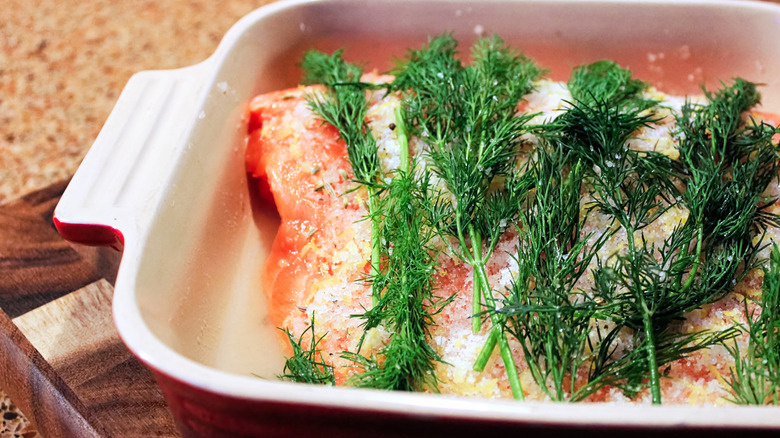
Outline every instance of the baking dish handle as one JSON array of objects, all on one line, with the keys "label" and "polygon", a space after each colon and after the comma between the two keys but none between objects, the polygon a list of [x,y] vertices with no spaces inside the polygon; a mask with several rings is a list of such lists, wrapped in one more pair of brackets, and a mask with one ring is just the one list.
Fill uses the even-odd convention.
[{"label": "baking dish handle", "polygon": [[206,62],[182,69],[139,72],[130,78],[102,129],[62,196],[54,212],[54,223],[60,234],[69,241],[91,245],[106,245],[121,248],[129,234],[136,235],[147,229],[167,181],[174,169],[177,156],[183,152],[185,139],[198,119],[195,113],[209,68]]}]

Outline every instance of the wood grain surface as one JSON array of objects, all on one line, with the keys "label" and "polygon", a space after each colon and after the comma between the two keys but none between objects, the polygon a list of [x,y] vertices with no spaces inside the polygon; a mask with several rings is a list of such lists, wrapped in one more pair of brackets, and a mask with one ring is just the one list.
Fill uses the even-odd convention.
[{"label": "wood grain surface", "polygon": [[52,214],[57,202],[68,182],[63,181],[31,193],[7,204],[0,205],[0,308],[11,318],[18,316],[102,278],[114,281],[119,255],[115,251],[103,248],[76,248],[58,234],[52,222]]},{"label": "wood grain surface", "polygon": [[44,437],[178,437],[173,420],[153,376],[126,348],[116,333],[111,315],[112,286],[118,265],[119,254],[112,249],[84,247],[68,243],[59,236],[52,223],[53,210],[68,181],[63,181],[0,206],[0,310],[0,384]]}]

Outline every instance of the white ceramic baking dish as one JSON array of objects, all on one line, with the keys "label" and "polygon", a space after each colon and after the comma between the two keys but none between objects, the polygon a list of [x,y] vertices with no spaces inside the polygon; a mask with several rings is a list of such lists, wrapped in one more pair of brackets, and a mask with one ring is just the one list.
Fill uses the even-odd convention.
[{"label": "white ceramic baking dish", "polygon": [[246,16],[227,33],[215,54],[200,64],[179,70],[140,72],[130,80],[100,134],[58,205],[54,217],[62,235],[76,242],[122,246],[124,251],[116,285],[113,308],[118,331],[131,350],[155,372],[184,436],[412,436],[515,431],[568,432],[587,429],[609,434],[688,429],[716,432],[762,428],[780,434],[780,411],[776,408],[703,407],[561,404],[461,399],[442,396],[300,385],[275,380],[283,361],[274,327],[268,326],[259,276],[264,258],[275,231],[275,214],[253,197],[244,170],[245,107],[253,95],[297,84],[300,75],[296,64],[305,48],[346,48],[348,59],[367,61],[381,70],[389,66],[390,55],[402,55],[405,47],[419,47],[429,36],[452,30],[465,47],[478,34],[497,33],[553,71],[553,77],[566,78],[574,65],[609,57],[631,68],[636,75],[670,92],[697,92],[699,83],[740,76],[763,84],[764,110],[780,114],[780,5],[743,1],[456,1],[342,1],[285,1],[269,5]]}]

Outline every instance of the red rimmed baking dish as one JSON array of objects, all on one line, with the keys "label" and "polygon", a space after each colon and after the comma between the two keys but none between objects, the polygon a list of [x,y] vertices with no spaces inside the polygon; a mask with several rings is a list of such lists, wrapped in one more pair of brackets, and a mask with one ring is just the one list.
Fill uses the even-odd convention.
[{"label": "red rimmed baking dish", "polygon": [[478,34],[496,33],[552,70],[553,77],[565,78],[573,66],[603,58],[613,59],[663,90],[674,93],[697,93],[699,84],[740,76],[763,84],[764,110],[780,114],[780,6],[746,1],[445,1],[282,1],[260,9],[244,17],[228,32],[214,55],[199,65],[179,70],[142,72],[131,78],[97,140],[71,182],[54,214],[61,235],[76,242],[124,247],[113,304],[115,322],[125,343],[156,375],[184,436],[423,436],[512,431],[517,433],[595,431],[601,434],[658,433],[658,429],[693,430],[732,434],[736,428],[780,433],[780,411],[776,408],[645,406],[622,404],[562,404],[483,400],[333,387],[318,387],[276,381],[283,359],[275,329],[269,325],[259,275],[276,226],[273,212],[253,196],[244,169],[246,104],[256,94],[295,85],[300,77],[296,64],[305,49],[332,50],[343,46],[349,59],[368,61],[381,70],[388,67],[392,57],[424,42],[428,37],[450,30],[465,46]]}]

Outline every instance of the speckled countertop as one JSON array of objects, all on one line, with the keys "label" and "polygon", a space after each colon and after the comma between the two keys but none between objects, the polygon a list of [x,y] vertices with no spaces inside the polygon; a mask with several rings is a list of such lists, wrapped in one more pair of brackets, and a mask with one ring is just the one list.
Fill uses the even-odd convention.
[{"label": "speckled countertop", "polygon": [[[73,175],[98,133],[129,77],[140,70],[184,67],[201,61],[213,52],[227,29],[241,17],[270,0],[238,0],[216,1],[194,0],[85,0],[74,2],[51,0],[3,0],[0,9],[0,204]],[[4,393],[0,389],[0,438],[37,436]]]},{"label": "speckled countertop", "polygon": [[203,0],[86,0],[75,2],[52,0],[4,0],[0,14],[0,203],[72,175],[98,133],[129,77],[140,70],[175,68],[197,63],[212,53],[227,30],[238,18],[270,1],[256,0],[207,1]]}]

